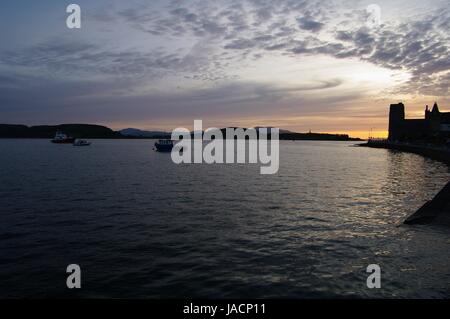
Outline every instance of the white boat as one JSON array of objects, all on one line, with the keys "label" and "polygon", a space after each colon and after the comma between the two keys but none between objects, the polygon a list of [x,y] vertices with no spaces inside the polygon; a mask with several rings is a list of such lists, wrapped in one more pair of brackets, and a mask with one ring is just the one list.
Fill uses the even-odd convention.
[{"label": "white boat", "polygon": [[54,138],[50,141],[53,143],[60,144],[67,144],[74,143],[75,139],[75,138],[67,136],[67,135],[60,131],[57,131]]},{"label": "white boat", "polygon": [[172,140],[166,139],[162,139],[155,143],[156,150],[160,152],[171,152],[174,145]]},{"label": "white boat", "polygon": [[78,139],[72,144],[75,146],[87,146],[91,145],[91,142],[84,140]]}]

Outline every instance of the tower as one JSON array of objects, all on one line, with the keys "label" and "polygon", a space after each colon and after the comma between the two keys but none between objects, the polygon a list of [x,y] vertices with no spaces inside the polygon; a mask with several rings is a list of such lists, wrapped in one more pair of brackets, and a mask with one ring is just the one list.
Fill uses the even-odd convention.
[{"label": "tower", "polygon": [[401,138],[402,134],[402,129],[403,123],[405,119],[405,108],[403,103],[399,103],[397,104],[391,104],[390,106],[389,121],[389,140],[397,140]]},{"label": "tower", "polygon": [[441,119],[441,114],[439,110],[439,108],[436,102],[435,102],[433,106],[432,110],[429,114],[429,127],[431,131],[432,134],[435,134],[439,132],[440,131]]},{"label": "tower", "polygon": [[438,114],[440,113],[439,108],[437,104],[437,102],[435,102],[433,106],[432,113],[434,114]]},{"label": "tower", "polygon": [[425,120],[429,120],[430,118],[430,116],[431,112],[428,105],[426,105],[425,114]]}]

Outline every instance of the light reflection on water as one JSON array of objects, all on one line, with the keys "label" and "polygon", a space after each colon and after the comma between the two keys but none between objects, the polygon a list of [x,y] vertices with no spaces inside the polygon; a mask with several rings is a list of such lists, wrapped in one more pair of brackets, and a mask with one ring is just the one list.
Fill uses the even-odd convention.
[{"label": "light reflection on water", "polygon": [[[279,175],[259,175],[259,165],[174,165],[169,155],[152,152],[153,141],[97,140],[89,148],[76,148],[69,145],[54,145],[44,140],[0,140],[0,198],[2,222],[0,226],[0,296],[165,297],[293,297],[303,298],[326,297],[450,297],[450,234],[446,228],[426,226],[402,226],[401,221],[435,194],[449,180],[450,172],[445,165],[416,155],[377,149],[351,147],[349,142],[300,142],[282,141]],[[71,263],[79,263],[83,272],[83,289],[76,292],[65,289],[65,267]],[[374,262],[382,267],[382,290],[367,290],[365,267]]]}]

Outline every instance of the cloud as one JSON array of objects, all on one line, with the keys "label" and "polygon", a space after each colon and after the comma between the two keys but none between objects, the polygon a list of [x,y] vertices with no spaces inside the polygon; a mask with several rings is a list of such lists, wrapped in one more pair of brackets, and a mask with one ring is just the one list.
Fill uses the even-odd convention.
[{"label": "cloud", "polygon": [[117,51],[108,50],[97,45],[86,42],[74,41],[68,41],[64,39],[53,39],[28,48],[20,52],[14,51],[6,51],[0,54],[0,63],[10,66],[37,69],[53,72],[58,72],[63,75],[84,74],[94,74],[92,75],[104,74],[128,76],[128,75],[135,76],[151,70],[164,69],[169,69],[173,68],[181,63],[181,57],[176,54],[157,50],[150,52],[133,51],[129,50],[123,51]]},{"label": "cloud", "polygon": [[445,96],[449,94],[448,89],[450,83],[446,77],[438,74],[450,72],[450,46],[448,34],[439,27],[443,25],[440,21],[448,21],[450,17],[449,11],[445,9],[425,17],[420,21],[413,21],[404,22],[396,26],[384,26],[379,29],[372,30],[365,28],[361,28],[355,31],[337,32],[337,39],[345,40],[345,48],[338,49],[330,53],[337,57],[356,57],[389,69],[398,69],[408,71],[412,74],[411,81],[401,88],[399,92],[419,94]]},{"label": "cloud", "polygon": [[[336,88],[343,84],[342,79],[332,79],[328,81],[314,81],[299,85],[287,86],[244,81],[229,81],[213,87],[183,89],[179,88],[171,91],[152,90],[147,92],[134,92],[134,88],[139,86],[139,80],[125,79],[66,80],[58,79],[43,81],[36,75],[21,76],[10,74],[0,77],[0,101],[2,117],[8,118],[10,122],[25,123],[27,118],[34,121],[26,124],[57,122],[93,122],[105,123],[135,121],[147,118],[155,121],[169,117],[175,120],[196,116],[207,117],[257,114],[261,116],[268,116],[289,110],[303,99],[302,92],[316,92]],[[332,108],[334,104],[330,103],[328,107]]]},{"label": "cloud", "polygon": [[317,32],[321,30],[324,26],[324,24],[320,22],[314,20],[310,17],[305,17],[307,16],[299,18],[297,20],[301,29],[310,31]]},{"label": "cloud", "polygon": [[[0,51],[0,75],[1,110],[25,109],[26,104],[50,109],[56,114],[55,108],[61,104],[76,110],[78,104],[83,114],[91,114],[90,108],[106,110],[109,104],[112,110],[107,112],[111,118],[128,115],[119,111],[121,105],[129,105],[134,111],[129,115],[139,117],[148,112],[157,116],[206,112],[212,114],[272,111],[273,105],[287,106],[283,111],[304,107],[303,103],[315,103],[299,95],[316,93],[317,112],[332,110],[325,103],[343,108],[344,103],[361,97],[365,92],[360,87],[351,92],[342,89],[347,84],[333,74],[325,81],[312,77],[316,82],[299,85],[283,83],[260,83],[250,76],[247,80],[245,70],[255,61],[270,60],[273,56],[294,58],[299,61],[312,56],[359,60],[391,70],[401,70],[411,75],[411,79],[393,92],[448,97],[450,83],[449,34],[450,13],[448,7],[440,7],[435,3],[428,9],[413,16],[406,15],[391,20],[385,19],[380,27],[367,28],[365,7],[356,1],[246,0],[225,1],[180,1],[130,4],[116,3],[99,13],[90,13],[90,21],[99,31],[104,27],[112,32],[98,35],[94,32],[78,38],[58,37],[37,39],[31,44],[15,48],[4,45]],[[113,33],[122,30],[129,30],[130,38]],[[340,94],[332,95],[329,91],[334,88],[342,90]],[[324,67],[319,63],[311,67],[318,69]],[[328,97],[323,96],[323,90],[327,90]]]}]

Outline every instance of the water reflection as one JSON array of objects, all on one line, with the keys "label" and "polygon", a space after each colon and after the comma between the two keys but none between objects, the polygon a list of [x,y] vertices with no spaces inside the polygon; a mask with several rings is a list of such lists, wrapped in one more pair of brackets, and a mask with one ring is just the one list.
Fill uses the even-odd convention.
[{"label": "water reflection", "polygon": [[[61,280],[61,270],[75,261],[87,270],[82,296],[137,297],[307,297],[359,296],[366,297],[420,297],[449,296],[449,262],[450,234],[438,227],[398,227],[403,218],[433,196],[449,180],[450,172],[443,164],[410,154],[373,149],[350,147],[350,143],[322,142],[281,142],[280,174],[261,176],[258,165],[173,165],[169,155],[152,152],[153,141],[96,141],[90,149],[56,147],[46,141],[2,140],[0,144],[0,163],[0,196],[3,209],[0,231],[1,296],[66,295],[65,280]],[[383,290],[374,292],[365,287],[365,267],[371,263],[381,264],[383,272]]]}]

